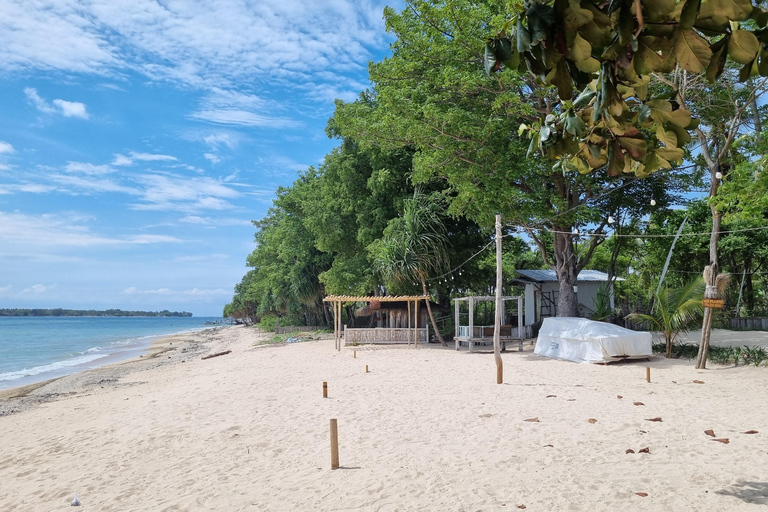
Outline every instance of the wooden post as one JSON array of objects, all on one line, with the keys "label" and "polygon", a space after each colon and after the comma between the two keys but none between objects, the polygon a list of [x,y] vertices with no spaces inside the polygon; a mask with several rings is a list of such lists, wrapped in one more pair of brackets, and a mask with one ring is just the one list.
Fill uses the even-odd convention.
[{"label": "wooden post", "polygon": [[354,350],[353,353],[353,358],[356,358],[356,350]]},{"label": "wooden post", "polygon": [[331,469],[339,469],[338,437],[337,419],[330,419],[330,433],[331,455]]},{"label": "wooden post", "polygon": [[[418,300],[416,300],[415,302],[414,300],[415,307],[414,305],[415,327],[415,340],[414,347],[417,347],[418,341],[418,318],[419,320],[418,313]],[[428,300],[428,296],[427,299],[425,300]],[[429,341],[428,339],[427,342]]]},{"label": "wooden post", "polygon": [[469,331],[468,338],[469,338],[468,347],[468,352],[472,352],[474,333],[474,300],[471,296],[468,301],[469,303],[469,328],[468,326]]},{"label": "wooden post", "polygon": [[366,367],[366,373],[369,373],[369,368],[367,364]]},{"label": "wooden post", "polygon": [[500,336],[502,309],[502,261],[501,230],[501,215],[497,214],[495,220],[496,242],[496,285],[495,308],[494,339],[493,337],[494,349],[494,354],[497,370],[497,384],[503,384],[503,362],[500,353]]},{"label": "wooden post", "polygon": [[328,397],[328,388],[327,383],[325,380],[323,383],[323,397],[326,398]]},{"label": "wooden post", "polygon": [[649,384],[651,381],[651,371],[650,367],[646,367],[646,379]]}]

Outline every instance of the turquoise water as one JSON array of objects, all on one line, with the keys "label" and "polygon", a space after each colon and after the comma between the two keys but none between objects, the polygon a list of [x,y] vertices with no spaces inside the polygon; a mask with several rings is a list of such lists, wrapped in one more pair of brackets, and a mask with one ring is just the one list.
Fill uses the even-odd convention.
[{"label": "turquoise water", "polygon": [[119,360],[135,357],[148,347],[153,340],[159,336],[201,330],[212,326],[205,326],[205,321],[215,321],[221,318],[195,317],[136,317],[130,318],[100,317],[0,317],[0,389],[33,383],[89,369]]}]

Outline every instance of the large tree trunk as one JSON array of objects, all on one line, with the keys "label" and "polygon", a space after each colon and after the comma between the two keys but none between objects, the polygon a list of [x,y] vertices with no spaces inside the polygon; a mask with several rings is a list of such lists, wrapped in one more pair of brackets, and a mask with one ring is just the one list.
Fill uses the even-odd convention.
[{"label": "large tree trunk", "polygon": [[578,317],[578,303],[577,294],[574,290],[574,286],[577,286],[577,263],[576,258],[571,240],[572,234],[565,232],[566,229],[557,227],[555,230],[554,241],[555,269],[559,283],[559,291],[557,307],[557,317]]},{"label": "large tree trunk", "polygon": [[[706,286],[705,297],[715,299],[720,297],[717,288],[717,280],[719,272],[717,249],[720,231],[721,219],[721,213],[713,206],[711,206],[713,224],[710,239],[709,254],[710,252],[710,264],[704,269],[704,277]],[[710,341],[712,325],[713,308],[707,307],[703,316],[702,331],[696,365],[696,369],[705,369]],[[711,180],[710,197],[715,197],[719,185],[719,180],[715,177],[718,167],[710,168]]]},{"label": "large tree trunk", "polygon": [[[432,312],[430,304],[429,295],[427,289],[426,283],[423,277],[421,277],[421,281],[423,289],[423,295],[427,296],[427,299],[425,300],[428,313],[434,330],[436,335],[442,346],[447,347],[447,345],[438,329],[437,325]],[[418,319],[415,321],[418,322]],[[429,340],[426,341],[429,342]]]}]

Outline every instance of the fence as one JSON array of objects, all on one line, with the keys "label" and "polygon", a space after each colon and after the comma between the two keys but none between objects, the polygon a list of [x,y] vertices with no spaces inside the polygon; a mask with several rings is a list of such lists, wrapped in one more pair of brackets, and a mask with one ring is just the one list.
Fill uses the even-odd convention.
[{"label": "fence", "polygon": [[[520,338],[525,339],[533,338],[533,326],[523,326],[522,331],[522,336],[518,331],[518,327],[514,327],[507,325],[502,325],[500,332],[500,337],[512,338],[516,339]],[[473,326],[473,334],[471,338],[493,338],[495,326]],[[459,326],[459,338],[470,338],[469,334],[469,326]]]},{"label": "fence", "polygon": [[768,330],[768,318],[760,317],[750,317],[746,318],[730,318],[730,328],[736,330]]},{"label": "fence", "polygon": [[[414,328],[345,328],[343,332],[344,334],[345,345],[366,344],[370,343],[375,344],[401,344],[412,343],[414,339]],[[419,343],[427,343],[429,338],[429,327],[417,329],[417,338]]]}]

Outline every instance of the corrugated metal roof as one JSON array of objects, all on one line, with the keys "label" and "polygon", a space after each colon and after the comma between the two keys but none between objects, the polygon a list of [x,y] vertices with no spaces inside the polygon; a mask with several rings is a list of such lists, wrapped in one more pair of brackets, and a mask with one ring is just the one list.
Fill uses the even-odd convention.
[{"label": "corrugated metal roof", "polygon": [[345,295],[339,296],[329,295],[322,300],[330,302],[336,301],[351,302],[368,302],[372,301],[387,302],[413,301],[422,300],[430,297],[425,295],[423,296],[349,296]]},{"label": "corrugated metal roof", "polygon": [[[557,282],[558,280],[555,271],[550,269],[544,269],[540,270],[517,270],[516,272],[534,282]],[[606,282],[608,278],[608,274],[597,270],[582,270],[577,277],[577,282]],[[625,279],[617,278],[615,279],[622,281]]]}]

